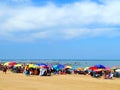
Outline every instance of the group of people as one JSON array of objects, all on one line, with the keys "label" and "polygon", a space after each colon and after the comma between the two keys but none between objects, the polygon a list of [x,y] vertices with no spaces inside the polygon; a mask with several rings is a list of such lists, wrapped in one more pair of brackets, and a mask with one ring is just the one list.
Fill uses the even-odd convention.
[{"label": "group of people", "polygon": [[64,69],[56,70],[51,67],[43,68],[45,67],[41,68],[32,68],[28,66],[30,65],[27,64],[22,66],[14,67],[9,67],[5,65],[0,64],[0,70],[2,70],[5,75],[8,69],[12,71],[13,72],[18,73],[22,73],[26,75],[27,76],[33,75],[46,76],[51,76],[53,74],[61,74],[59,75],[64,74],[73,74],[71,73],[76,74],[82,74],[86,75],[87,74],[92,76],[93,77],[98,78],[104,76],[105,79],[112,79],[114,75],[115,77],[120,76],[120,73],[116,73],[115,71],[104,70],[98,71],[90,70],[92,71],[87,70],[83,71],[85,70],[81,71],[83,70],[75,70],[77,69],[73,70],[72,70],[68,68]]},{"label": "group of people", "polygon": [[51,76],[51,68],[29,68],[29,65],[26,65],[23,72],[25,75],[34,75],[47,76]]},{"label": "group of people", "polygon": [[105,70],[101,71],[103,70],[99,71],[93,71],[93,69],[90,73],[91,76],[97,78],[101,78],[99,77],[104,76],[105,79],[112,79],[113,77],[113,72],[111,71],[106,70],[104,71]]},{"label": "group of people", "polygon": [[23,72],[25,75],[33,75],[46,76],[51,76],[51,74],[62,74],[60,75],[65,74],[71,74],[72,72],[68,69],[64,69],[56,70],[51,67],[43,68],[45,67],[41,68],[29,68],[29,65],[26,65]]}]

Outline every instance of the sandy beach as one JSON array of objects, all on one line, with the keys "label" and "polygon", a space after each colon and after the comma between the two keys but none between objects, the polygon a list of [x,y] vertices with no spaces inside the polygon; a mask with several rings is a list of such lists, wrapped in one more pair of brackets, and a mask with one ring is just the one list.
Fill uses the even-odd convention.
[{"label": "sandy beach", "polygon": [[48,77],[44,76],[45,77],[39,76],[26,76],[22,74],[18,74],[10,72],[7,72],[7,74],[3,74],[2,70],[1,72],[0,70],[0,90],[120,90],[120,78],[113,78],[113,80],[107,79],[109,80],[107,80],[103,78],[98,79],[94,78],[90,77],[92,76],[86,75],[58,75],[46,76]]}]

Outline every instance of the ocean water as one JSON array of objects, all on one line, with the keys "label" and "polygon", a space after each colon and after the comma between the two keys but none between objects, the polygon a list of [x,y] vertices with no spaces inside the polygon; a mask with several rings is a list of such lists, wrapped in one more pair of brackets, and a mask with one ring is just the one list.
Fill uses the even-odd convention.
[{"label": "ocean water", "polygon": [[5,59],[1,59],[0,62],[3,63],[7,62],[10,61],[8,62],[14,61],[18,63],[43,63],[55,65],[56,64],[61,64],[68,65],[72,66],[73,70],[75,68],[83,67],[82,68],[91,66],[99,64],[103,64],[102,65],[111,67],[114,66],[120,66],[120,60],[87,60],[73,59],[13,59],[15,60],[11,59],[12,60],[8,59],[10,60]]}]

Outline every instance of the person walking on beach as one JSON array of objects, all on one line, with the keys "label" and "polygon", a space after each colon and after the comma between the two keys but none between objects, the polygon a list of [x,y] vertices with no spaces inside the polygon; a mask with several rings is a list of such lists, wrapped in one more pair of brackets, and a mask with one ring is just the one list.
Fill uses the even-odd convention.
[{"label": "person walking on beach", "polygon": [[7,67],[6,64],[3,68],[3,73],[5,73],[5,75],[7,71]]}]

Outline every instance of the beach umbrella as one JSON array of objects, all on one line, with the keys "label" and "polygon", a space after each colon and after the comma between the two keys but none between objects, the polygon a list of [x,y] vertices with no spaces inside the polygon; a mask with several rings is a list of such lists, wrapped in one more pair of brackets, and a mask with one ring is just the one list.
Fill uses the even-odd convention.
[{"label": "beach umbrella", "polygon": [[59,69],[58,65],[53,65],[53,69],[55,70]]},{"label": "beach umbrella", "polygon": [[95,69],[92,71],[94,71],[98,72],[104,70],[102,69]]},{"label": "beach umbrella", "polygon": [[50,68],[47,66],[39,66],[42,68]]},{"label": "beach umbrella", "polygon": [[110,67],[106,66],[105,69],[106,70],[110,70]]},{"label": "beach umbrella", "polygon": [[89,67],[85,67],[84,69],[85,71],[89,69]]},{"label": "beach umbrella", "polygon": [[10,62],[8,65],[8,67],[11,67],[17,64],[16,62]]},{"label": "beach umbrella", "polygon": [[65,66],[61,64],[58,64],[59,69],[61,69],[65,68]]},{"label": "beach umbrella", "polygon": [[37,65],[37,68],[48,68],[48,65],[44,63],[35,64]]},{"label": "beach umbrella", "polygon": [[18,64],[14,65],[14,67],[19,67],[23,65],[21,64]]},{"label": "beach umbrella", "polygon": [[65,66],[65,69],[71,69],[73,67],[69,66]]},{"label": "beach umbrella", "polygon": [[119,72],[120,72],[120,69],[117,69],[114,71]]},{"label": "beach umbrella", "polygon": [[59,65],[54,65],[53,68],[54,70],[58,71],[65,68],[65,66],[61,64],[57,64]]},{"label": "beach umbrella", "polygon": [[85,69],[83,68],[77,68],[77,70],[83,71]]},{"label": "beach umbrella", "polygon": [[100,68],[106,69],[105,68],[105,66],[101,64],[97,64],[99,65],[95,65],[95,67]]},{"label": "beach umbrella", "polygon": [[113,70],[119,68],[120,68],[119,66],[113,66],[111,69]]},{"label": "beach umbrella", "polygon": [[43,63],[40,63],[36,65],[40,66],[47,66],[47,64]]},{"label": "beach umbrella", "polygon": [[36,64],[34,64],[34,66],[35,68],[40,67]]},{"label": "beach umbrella", "polygon": [[48,66],[49,69],[50,67],[52,70],[52,64],[50,64],[46,66]]},{"label": "beach umbrella", "polygon": [[34,64],[28,64],[29,66],[29,68],[35,68]]},{"label": "beach umbrella", "polygon": [[37,68],[48,68],[48,65],[44,63],[39,63],[38,65],[37,63]]},{"label": "beach umbrella", "polygon": [[90,68],[89,66],[89,70],[99,69],[95,66],[91,66]]},{"label": "beach umbrella", "polygon": [[8,66],[10,62],[5,62],[4,65],[5,67],[5,65]]}]

